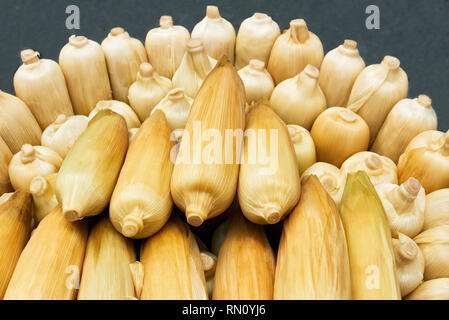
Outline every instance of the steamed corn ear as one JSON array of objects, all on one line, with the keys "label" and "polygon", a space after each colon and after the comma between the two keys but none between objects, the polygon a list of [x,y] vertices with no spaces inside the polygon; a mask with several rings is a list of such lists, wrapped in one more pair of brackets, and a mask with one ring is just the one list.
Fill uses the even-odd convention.
[{"label": "steamed corn ear", "polygon": [[78,139],[70,150],[63,162],[56,181],[56,195],[59,203],[62,207],[64,216],[70,221],[76,221],[88,216],[95,216],[102,212],[108,204],[120,171],[128,146],[128,130],[124,118],[111,110],[102,110],[90,122],[89,126]]},{"label": "steamed corn ear", "polygon": [[58,202],[56,198],[55,191],[55,185],[58,173],[44,176],[39,176],[35,177],[31,182],[30,187],[30,192],[33,198],[33,202],[34,206],[33,215],[34,221],[36,225],[40,223],[43,219],[46,216],[54,210],[58,206]]},{"label": "steamed corn ear", "polygon": [[186,224],[174,213],[168,223],[155,235],[147,240],[143,245],[140,257],[144,267],[144,284],[140,298],[143,300],[207,300],[208,298],[204,271],[200,253],[197,243],[194,236]]},{"label": "steamed corn ear", "polygon": [[121,234],[116,231],[109,220],[107,216],[99,219],[90,232],[87,244],[79,293],[78,294],[78,300],[123,300],[128,297],[136,297],[130,264],[136,261],[136,257],[134,247],[132,240],[124,238]]},{"label": "steamed corn ear", "polygon": [[199,226],[206,220],[217,216],[225,211],[231,204],[235,196],[239,172],[239,163],[242,145],[241,140],[245,123],[245,88],[234,67],[223,57],[205,80],[194,101],[182,140],[173,173],[171,184],[171,191],[174,201],[178,207],[185,212],[188,223],[194,226]]},{"label": "steamed corn ear", "polygon": [[274,291],[274,298],[286,300],[344,300],[351,299],[351,286],[350,269],[347,245],[343,225],[337,207],[315,175],[303,177],[302,186],[302,192],[300,202],[285,222],[278,253]]},{"label": "steamed corn ear", "polygon": [[275,265],[275,260],[274,253],[269,243],[264,230],[262,226],[253,224],[245,219],[240,211],[235,212],[231,220],[228,232],[220,251],[215,276],[213,295],[213,300],[271,300],[273,297],[273,292]]},{"label": "steamed corn ear", "polygon": [[61,208],[57,207],[52,213],[45,217],[35,231],[22,253],[16,267],[4,297],[5,300],[74,300],[76,296],[76,290],[79,286],[79,280],[82,268],[87,240],[88,228],[86,222],[69,222],[63,217]]},{"label": "steamed corn ear", "polygon": [[348,242],[349,256],[351,268],[352,289],[353,299],[358,300],[400,300],[401,296],[392,244],[391,233],[388,220],[381,202],[367,174],[362,171],[348,174],[347,181],[340,209],[346,233],[346,237]]},{"label": "steamed corn ear", "polygon": [[0,300],[2,300],[21,253],[25,246],[30,236],[31,228],[31,198],[29,193],[18,191],[14,193],[4,194],[0,197]]}]

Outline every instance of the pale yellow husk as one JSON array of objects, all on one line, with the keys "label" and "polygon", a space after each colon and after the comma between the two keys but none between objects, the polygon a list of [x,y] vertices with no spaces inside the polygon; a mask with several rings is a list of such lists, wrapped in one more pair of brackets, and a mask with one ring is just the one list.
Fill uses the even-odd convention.
[{"label": "pale yellow husk", "polygon": [[128,129],[138,128],[142,125],[137,115],[131,107],[127,104],[123,102],[115,100],[109,100],[107,101],[99,101],[94,109],[90,112],[89,116],[89,120],[91,120],[97,115],[99,111],[103,110],[108,109],[120,115],[125,119]]},{"label": "pale yellow husk", "polygon": [[0,135],[0,196],[5,193],[10,192],[13,190],[10,181],[8,169],[9,168],[9,164],[13,156],[13,155],[6,143],[4,141],[2,137]]},{"label": "pale yellow husk", "polygon": [[309,131],[299,126],[293,125],[287,125],[290,137],[293,143],[296,156],[298,164],[299,170],[300,176],[316,162],[316,150],[315,145]]},{"label": "pale yellow husk", "polygon": [[441,278],[427,281],[423,283],[415,290],[409,295],[404,299],[409,300],[449,300],[449,278]]},{"label": "pale yellow husk", "polygon": [[170,91],[159,103],[153,110],[152,113],[158,110],[162,111],[165,115],[168,125],[172,130],[183,129],[185,128],[190,112],[193,103],[193,99],[192,99],[184,94],[184,89],[177,88]]},{"label": "pale yellow husk", "polygon": [[112,94],[105,57],[101,47],[97,42],[90,40],[83,36],[76,36],[74,35],[69,38],[68,44],[63,47],[59,56],[59,63],[65,77],[73,108],[75,114],[87,116],[99,101],[112,99]]},{"label": "pale yellow husk", "polygon": [[33,202],[34,206],[33,215],[35,225],[37,225],[49,214],[58,206],[58,202],[55,193],[55,186],[58,173],[56,173],[45,176],[37,176],[31,181],[29,193],[30,192],[33,198]]},{"label": "pale yellow husk", "polygon": [[449,225],[449,189],[442,189],[431,193],[426,196],[426,205],[424,215],[424,224],[423,231],[435,227],[442,225]]},{"label": "pale yellow husk", "polygon": [[208,300],[206,283],[203,266],[199,249],[194,236],[187,225],[174,213],[172,217],[160,232],[146,240],[142,248],[140,257],[144,268],[144,283],[141,296],[141,300]]},{"label": "pale yellow husk", "polygon": [[263,99],[269,99],[274,89],[274,83],[272,78],[268,71],[265,68],[265,63],[259,60],[251,59],[248,65],[238,71],[238,73],[243,82],[245,87],[246,97],[247,103],[251,105]]},{"label": "pale yellow husk", "polygon": [[170,183],[174,163],[170,157],[174,143],[170,141],[171,131],[162,112],[158,111],[149,117],[142,126],[130,146],[116,186],[111,199],[110,208],[110,219],[116,229],[127,237],[138,239],[146,238],[154,234],[162,228],[169,218],[173,204],[170,193]]},{"label": "pale yellow husk", "polygon": [[42,130],[55,121],[58,115],[62,114],[69,116],[73,115],[72,105],[66,84],[64,76],[58,64],[52,60],[44,59],[39,59],[39,53],[29,49],[21,52],[21,56],[23,63],[18,69],[14,76],[14,88],[17,96],[25,102],[34,115]]},{"label": "pale yellow husk", "polygon": [[32,205],[30,194],[18,190],[17,192],[8,194],[7,192],[0,197],[0,299],[2,299],[5,293],[15,268],[23,249],[28,241],[31,233]]},{"label": "pale yellow husk", "polygon": [[353,300],[401,300],[400,288],[398,279],[389,223],[380,200],[367,174],[362,171],[348,175],[340,210],[345,230],[348,247],[351,270],[352,292]]},{"label": "pale yellow husk", "polygon": [[5,300],[76,300],[76,290],[79,286],[79,281],[82,269],[88,232],[88,228],[85,222],[70,223],[64,218],[60,206],[44,219],[32,235],[21,255],[14,272],[4,297]]}]

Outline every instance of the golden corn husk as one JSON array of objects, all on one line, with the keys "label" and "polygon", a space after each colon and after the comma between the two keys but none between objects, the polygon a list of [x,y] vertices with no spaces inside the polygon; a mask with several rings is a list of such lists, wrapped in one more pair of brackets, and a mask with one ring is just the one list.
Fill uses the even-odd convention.
[{"label": "golden corn husk", "polygon": [[230,223],[230,219],[226,220],[216,228],[213,234],[211,247],[212,253],[218,257],[219,256],[219,252],[224,241],[226,237],[227,232],[229,228]]},{"label": "golden corn husk", "polygon": [[380,130],[378,135],[371,149],[374,152],[388,157],[397,163],[400,156],[405,150],[410,141],[420,133],[429,130],[436,130],[437,126],[437,116],[431,105],[432,101],[427,95],[421,95],[415,99],[403,99],[396,104],[388,115]]},{"label": "golden corn husk", "polygon": [[412,150],[422,148],[430,148],[434,150],[439,148],[449,136],[449,130],[447,133],[435,130],[429,130],[421,133],[415,136],[410,142],[407,146],[403,154],[400,156],[398,165],[400,164],[407,153]]},{"label": "golden corn husk", "polygon": [[339,208],[345,185],[346,181],[346,174],[341,173],[340,169],[330,164],[322,162],[318,162],[314,164],[303,173],[301,178],[302,180],[309,176],[313,175],[317,177],[323,187],[331,197],[338,208]]},{"label": "golden corn husk", "polygon": [[187,48],[187,44],[190,39],[190,33],[184,26],[173,25],[173,20],[171,16],[162,16],[160,20],[160,27],[150,30],[147,35],[145,45],[148,54],[149,60],[157,73],[164,77],[171,79],[180,65]]},{"label": "golden corn husk", "polygon": [[413,239],[419,246],[423,253],[425,262],[424,280],[428,280],[440,278],[449,278],[449,225],[441,225],[443,226],[434,227],[423,232]]},{"label": "golden corn husk", "polygon": [[37,146],[34,147],[26,143],[22,148],[21,151],[14,155],[9,166],[9,175],[12,185],[16,191],[19,190],[29,192],[31,181],[37,176],[45,176],[58,172],[63,160],[58,153],[47,147]]},{"label": "golden corn husk", "polygon": [[369,177],[372,184],[376,186],[383,184],[398,184],[398,179],[397,168],[394,162],[390,159],[372,152],[365,151],[367,152],[360,152],[352,156],[345,161],[341,167],[341,170],[345,176],[350,173],[355,173],[359,171],[364,171]]},{"label": "golden corn husk", "polygon": [[407,75],[400,67],[400,62],[396,57],[386,56],[380,64],[372,65],[367,67],[360,73],[355,82],[350,95],[347,106],[350,110],[359,114],[366,122],[370,129],[370,142],[374,142],[381,127],[389,113],[396,103],[407,97],[408,91],[408,79]]},{"label": "golden corn husk", "polygon": [[243,216],[240,210],[236,210],[231,219],[230,225],[218,257],[218,261],[215,276],[213,295],[214,300],[273,300],[274,275],[275,271],[275,260],[274,253],[269,243],[264,230],[262,226],[256,225],[246,220]]},{"label": "golden corn husk", "polygon": [[299,126],[293,125],[287,125],[290,137],[293,143],[296,156],[298,164],[300,175],[301,175],[316,162],[316,150],[315,145],[309,131]]},{"label": "golden corn husk", "polygon": [[227,56],[232,64],[234,64],[234,58],[236,35],[233,25],[225,19],[221,17],[218,7],[209,5],[206,9],[206,17],[195,26],[191,35],[192,39],[197,39],[201,40],[207,55],[217,60],[221,59],[223,55]]},{"label": "golden corn husk", "polygon": [[322,64],[320,70],[319,84],[325,95],[328,107],[332,107],[337,106],[346,107],[351,91],[356,79],[360,73],[365,67],[365,63],[357,48],[357,42],[352,40],[345,40],[343,44],[332,50],[325,56]]},{"label": "golden corn husk", "polygon": [[107,216],[99,219],[95,224],[90,232],[87,243],[80,286],[77,299],[80,300],[123,300],[129,297],[136,297],[130,264],[136,262],[136,256],[134,246],[132,240],[124,238],[121,234],[116,231]]},{"label": "golden corn husk", "polygon": [[311,135],[315,143],[317,154],[317,160],[320,162],[326,162],[339,167],[349,158],[359,152],[367,151],[369,143],[369,129],[365,121],[359,116],[353,112],[347,109],[339,107],[332,107],[320,114],[313,125]]},{"label": "golden corn husk", "polygon": [[[187,221],[194,226],[199,226],[206,220],[214,217],[225,211],[231,204],[235,196],[239,171],[239,162],[241,154],[243,134],[243,129],[245,125],[245,91],[243,83],[234,68],[224,57],[206,79],[193,104],[180,147],[172,177],[171,188],[172,197],[177,206],[186,213]],[[213,142],[202,141],[198,134],[201,129],[200,134],[213,134],[215,138]],[[231,137],[228,136],[231,130]]]},{"label": "golden corn husk", "polygon": [[239,174],[238,197],[241,208],[247,219],[258,224],[276,224],[290,212],[299,201],[300,193],[300,177],[295,152],[286,126],[270,107],[262,103],[250,111],[246,124],[247,136],[245,140],[243,158]]},{"label": "golden corn husk", "polygon": [[39,53],[29,49],[21,52],[21,56],[23,65],[19,67],[14,76],[14,88],[17,96],[27,104],[42,129],[43,130],[53,122],[55,121],[59,114],[63,114],[67,116],[73,115],[72,105],[69,94],[63,74],[58,64],[52,60],[44,59],[39,59]]},{"label": "golden corn husk", "polygon": [[449,225],[449,189],[441,189],[431,193],[426,196],[426,204],[424,214],[424,224],[423,231],[442,225]]},{"label": "golden corn husk", "polygon": [[68,117],[62,114],[56,118],[55,122],[46,128],[43,133],[41,139],[41,144],[55,151],[63,158],[64,158],[77,139],[88,126],[89,118],[81,115]]},{"label": "golden corn husk", "polygon": [[0,136],[13,154],[19,152],[24,144],[39,145],[42,131],[34,116],[25,104],[18,98],[0,90]]},{"label": "golden corn husk", "polygon": [[425,264],[423,255],[417,244],[410,238],[403,234],[399,233],[398,235],[398,239],[393,238],[392,241],[395,255],[398,277],[402,297],[406,296],[418,287],[423,281]]},{"label": "golden corn husk", "polygon": [[137,80],[130,87],[128,95],[130,105],[136,113],[142,122],[146,120],[155,106],[161,101],[172,88],[172,83],[170,79],[161,76],[156,72],[154,70],[151,64],[147,63],[142,63],[139,71],[137,74]]},{"label": "golden corn husk", "polygon": [[140,300],[208,300],[207,290],[203,266],[199,249],[194,236],[186,224],[174,213],[168,223],[156,234],[152,237],[148,238],[143,245],[141,252],[141,261],[144,267],[144,283]]},{"label": "golden corn husk", "polygon": [[201,257],[204,270],[205,274],[205,278],[207,287],[208,296],[211,297],[213,293],[214,281],[217,263],[218,258],[212,253],[205,251],[201,251]]},{"label": "golden corn husk", "polygon": [[96,106],[89,115],[89,120],[91,120],[97,115],[99,111],[107,109],[111,110],[116,113],[120,115],[125,119],[128,129],[137,128],[141,127],[141,123],[137,115],[131,107],[127,104],[123,102],[115,100],[109,100],[107,101],[102,101],[98,102]]},{"label": "golden corn husk", "polygon": [[263,62],[266,66],[269,61],[270,54],[275,41],[280,35],[280,29],[278,25],[271,17],[264,13],[257,13],[246,19],[241,23],[236,40],[236,68],[240,69],[248,65],[252,59],[256,59]]},{"label": "golden corn husk", "polygon": [[110,210],[110,219],[117,230],[127,237],[138,239],[147,238],[160,230],[169,218],[173,204],[170,193],[170,184],[173,166],[170,156],[174,143],[170,141],[171,131],[162,112],[158,110],[145,121],[129,148],[125,161],[111,199]]},{"label": "golden corn husk", "polygon": [[148,61],[146,50],[142,43],[137,39],[129,37],[131,36],[123,28],[117,27],[112,29],[108,35],[101,44],[105,56],[112,92],[113,99],[127,103],[129,103],[128,96],[129,87],[136,81],[137,75],[141,64]]},{"label": "golden corn husk", "polygon": [[60,51],[59,62],[60,66],[64,74],[75,114],[87,116],[99,101],[112,99],[112,94],[105,57],[101,47],[97,42],[90,40],[83,36],[76,36],[74,35],[69,38],[69,43]]},{"label": "golden corn husk", "polygon": [[113,191],[128,148],[128,131],[124,118],[111,110],[102,110],[90,122],[88,127],[78,139],[63,162],[56,183],[56,195],[65,217],[70,221],[76,221],[88,216],[95,216],[102,212],[108,204]]},{"label": "golden corn husk", "polygon": [[348,250],[343,225],[336,205],[321,185],[317,177],[312,175],[303,179],[301,199],[297,206],[285,222],[278,252],[274,290],[274,298],[278,300],[351,300],[351,283]]},{"label": "golden corn husk", "polygon": [[0,135],[0,196],[4,194],[4,193],[11,192],[13,189],[10,182],[9,174],[8,170],[9,166],[9,164],[13,156],[13,155],[6,143],[4,141],[2,137]]},{"label": "golden corn husk", "polygon": [[401,233],[412,238],[419,234],[422,230],[424,223],[424,212],[426,205],[426,195],[424,190],[418,180],[411,178],[401,185],[389,184],[383,184],[376,186],[376,190],[381,200],[390,224],[391,231],[393,236],[397,238],[397,233]]},{"label": "golden corn husk", "polygon": [[246,99],[247,103],[251,105],[261,100],[270,98],[272,93],[274,89],[274,83],[272,78],[268,71],[265,68],[265,64],[263,61],[252,59],[248,65],[238,71],[238,73],[244,84],[245,88],[246,95]]},{"label": "golden corn husk", "polygon": [[423,283],[409,295],[404,299],[409,300],[449,300],[449,278],[441,278],[427,281]]},{"label": "golden corn husk", "polygon": [[184,129],[186,125],[190,112],[193,101],[194,100],[184,94],[184,89],[177,88],[170,91],[165,98],[163,98],[157,106],[153,109],[153,113],[157,110],[162,111],[165,115],[167,122],[168,126],[173,130],[180,129]]},{"label": "golden corn husk", "polygon": [[401,296],[394,255],[389,224],[381,202],[367,174],[362,171],[348,174],[347,181],[340,209],[348,244],[352,284],[352,294],[354,300],[400,300]]},{"label": "golden corn husk", "polygon": [[298,75],[286,80],[277,85],[272,94],[270,101],[270,105],[283,120],[287,124],[292,124],[301,126],[308,130],[310,130],[318,116],[327,109],[326,99],[318,83],[319,71],[315,66],[309,65]]},{"label": "golden corn husk", "polygon": [[32,205],[31,198],[28,193],[22,191],[18,191],[14,193],[5,193],[0,198],[0,299],[2,299],[5,293],[12,275],[23,249],[28,241],[31,233]]},{"label": "golden corn husk", "polygon": [[78,287],[83,263],[88,232],[88,228],[85,222],[70,223],[64,218],[60,207],[57,208],[45,218],[34,232],[22,253],[15,269],[4,297],[5,300],[76,300],[76,291]]},{"label": "golden corn husk", "polygon": [[319,38],[313,33],[309,31],[306,22],[302,19],[295,19],[290,22],[290,29],[277,38],[272,49],[268,65],[268,70],[273,77],[276,85],[287,79],[294,77],[304,70],[307,65],[309,64],[317,68],[320,68],[324,55],[323,47]]},{"label": "golden corn husk", "polygon": [[187,44],[187,50],[178,69],[177,70],[174,75],[172,80],[174,88],[182,88],[189,97],[195,98],[204,80],[215,66],[217,61],[206,54],[203,44],[200,40],[190,40]]},{"label": "golden corn husk", "polygon": [[35,225],[37,225],[49,214],[58,206],[58,202],[55,193],[55,186],[58,173],[56,173],[45,176],[37,176],[31,180],[29,193],[30,192],[33,198],[33,202],[34,206],[33,215]]}]

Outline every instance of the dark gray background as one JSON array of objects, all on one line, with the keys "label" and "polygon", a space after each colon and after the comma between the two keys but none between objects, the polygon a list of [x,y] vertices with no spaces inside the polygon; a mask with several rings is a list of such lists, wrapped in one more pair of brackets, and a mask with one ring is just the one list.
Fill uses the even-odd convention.
[{"label": "dark gray background", "polygon": [[[31,48],[40,52],[42,57],[57,60],[60,50],[71,34],[84,35],[101,43],[111,27],[122,26],[133,36],[143,40],[150,29],[157,26],[160,15],[172,15],[176,24],[184,25],[191,31],[194,25],[204,17],[206,4],[215,4],[219,6],[222,16],[232,22],[237,30],[242,21],[257,11],[269,14],[283,29],[288,27],[289,21],[295,18],[305,18],[310,29],[321,38],[326,52],[334,48],[347,38],[358,41],[360,51],[367,64],[378,63],[386,54],[396,56],[402,61],[402,66],[408,74],[410,83],[410,96],[414,97],[422,93],[428,94],[434,101],[433,105],[439,116],[439,129],[444,130],[449,129],[449,38],[449,0],[303,0],[299,1],[289,0],[200,1],[196,0],[171,1],[139,0],[86,0],[82,1],[68,0],[1,0],[0,19],[2,25],[0,29],[0,89],[13,93],[12,80],[15,71],[20,64],[19,54],[22,49]],[[67,16],[64,11],[69,4],[79,5],[81,13],[81,30],[66,30],[65,23]],[[366,15],[365,10],[370,3],[379,6],[381,15],[381,30],[367,30],[365,26]]]}]

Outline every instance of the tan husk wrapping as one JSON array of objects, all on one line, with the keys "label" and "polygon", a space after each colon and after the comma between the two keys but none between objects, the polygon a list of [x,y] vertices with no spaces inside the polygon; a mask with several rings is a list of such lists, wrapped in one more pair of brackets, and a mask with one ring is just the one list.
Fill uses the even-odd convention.
[{"label": "tan husk wrapping", "polygon": [[107,216],[99,219],[94,225],[90,232],[87,243],[80,286],[77,299],[80,300],[123,300],[132,297],[136,297],[130,264],[136,262],[136,256],[134,246],[132,240],[125,238],[114,229]]},{"label": "tan husk wrapping", "polygon": [[442,225],[449,225],[449,189],[442,189],[431,193],[426,196],[426,205],[424,215],[424,224],[423,231],[435,227]]},{"label": "tan husk wrapping", "polygon": [[334,201],[338,208],[339,208],[341,200],[345,186],[346,180],[346,174],[341,173],[340,169],[330,164],[322,162],[318,162],[314,164],[303,173],[301,179],[303,179],[308,176],[313,175],[317,177],[320,181],[322,185]]},{"label": "tan husk wrapping", "polygon": [[317,160],[320,162],[326,162],[339,167],[349,158],[355,154],[367,150],[369,143],[369,129],[365,121],[359,116],[353,112],[347,109],[339,107],[332,107],[320,114],[313,125],[311,135],[315,143],[317,154]]},{"label": "tan husk wrapping", "polygon": [[182,26],[173,25],[172,17],[168,16],[162,16],[160,20],[160,27],[150,30],[147,35],[145,43],[146,50],[148,54],[149,60],[157,73],[164,77],[171,79],[180,65],[187,48],[187,44],[190,39],[190,34],[188,30]]},{"label": "tan husk wrapping", "polygon": [[319,84],[326,97],[327,105],[330,107],[338,106],[342,107],[346,107],[352,88],[357,77],[365,67],[365,63],[357,48],[357,42],[350,40],[345,40],[343,44],[332,50],[325,56],[320,69],[320,73]]},{"label": "tan husk wrapping", "polygon": [[283,231],[278,252],[274,290],[274,298],[278,300],[351,300],[351,282],[348,250],[342,222],[336,205],[321,185],[317,177],[312,175],[303,179],[301,199],[298,205],[284,223]]},{"label": "tan husk wrapping", "polygon": [[255,13],[254,15],[246,19],[241,23],[236,40],[236,68],[240,69],[249,64],[252,59],[256,59],[263,62],[267,65],[269,60],[270,54],[275,41],[280,35],[280,29],[277,23],[269,16],[263,13]]},{"label": "tan husk wrapping", "polygon": [[223,55],[227,56],[231,63],[234,64],[234,57],[236,37],[235,31],[233,25],[228,21],[220,16],[218,7],[214,6],[207,6],[206,11],[206,17],[196,25],[192,31],[192,39],[198,39],[202,41],[206,54],[217,60],[221,59]]},{"label": "tan husk wrapping", "polygon": [[20,257],[4,297],[5,300],[76,300],[76,288],[78,288],[83,263],[88,232],[88,225],[84,222],[69,223],[63,216],[61,210],[59,206],[45,218],[34,232]]},{"label": "tan husk wrapping", "polygon": [[323,47],[319,38],[313,33],[309,31],[306,22],[302,19],[295,19],[290,22],[290,29],[277,38],[272,49],[268,65],[268,70],[272,76],[276,84],[293,77],[303,71],[309,63],[317,68],[320,68],[324,55]]},{"label": "tan husk wrapping", "polygon": [[411,178],[401,185],[389,184],[383,184],[376,186],[376,190],[381,200],[390,224],[391,231],[393,236],[396,237],[398,232],[412,238],[420,233],[424,224],[424,212],[426,204],[426,195],[424,190],[418,180]]},{"label": "tan husk wrapping", "polygon": [[204,270],[205,274],[205,278],[207,287],[208,296],[212,298],[213,291],[215,274],[217,263],[217,258],[214,254],[207,251],[201,251],[201,257]]},{"label": "tan husk wrapping", "polygon": [[141,249],[141,261],[144,267],[144,284],[140,298],[142,300],[207,300],[208,296],[203,266],[199,249],[194,236],[187,225],[174,213],[169,221],[160,232],[146,240]]},{"label": "tan husk wrapping", "polygon": [[21,56],[23,63],[18,69],[14,76],[14,89],[18,97],[27,104],[43,131],[49,125],[54,122],[58,115],[63,114],[67,116],[73,115],[72,105],[66,84],[64,76],[58,64],[52,60],[44,59],[39,59],[39,53],[29,49],[21,52]]},{"label": "tan husk wrapping", "polygon": [[190,40],[187,45],[187,50],[178,69],[177,70],[174,75],[172,80],[174,88],[182,88],[187,95],[192,98],[195,98],[204,80],[215,66],[217,62],[216,60],[208,56],[205,51],[202,42],[199,40]]},{"label": "tan husk wrapping", "polygon": [[246,97],[247,103],[251,105],[263,99],[269,99],[274,89],[274,83],[272,78],[268,71],[265,68],[265,63],[259,60],[252,59],[247,66],[239,70],[238,73],[243,82],[245,87]]},{"label": "tan husk wrapping", "polygon": [[170,141],[171,131],[162,112],[158,110],[146,120],[137,134],[130,146],[122,169],[111,199],[110,208],[110,219],[117,230],[127,237],[138,239],[147,238],[160,230],[169,218],[173,205],[170,193],[170,184],[173,166],[170,156],[174,143]]},{"label": "tan husk wrapping", "polygon": [[218,257],[218,263],[216,268],[213,295],[213,300],[272,300],[273,296],[274,277],[275,269],[275,257],[262,226],[256,225],[246,220],[243,216],[240,210],[236,210],[231,219],[230,225]]},{"label": "tan husk wrapping", "polygon": [[443,226],[434,227],[423,232],[413,239],[419,246],[423,253],[425,262],[424,280],[428,280],[440,278],[449,278],[449,225],[441,225]]},{"label": "tan husk wrapping", "polygon": [[238,197],[241,208],[247,219],[258,224],[276,224],[288,214],[295,206],[299,200],[300,194],[300,177],[295,152],[286,126],[267,104],[261,103],[249,112],[246,125],[247,135],[245,139],[243,157],[240,169],[238,192]]},{"label": "tan husk wrapping", "polygon": [[58,202],[55,193],[55,186],[57,177],[57,173],[56,173],[45,176],[37,176],[31,181],[29,193],[30,192],[33,198],[34,209],[33,210],[33,216],[35,225],[37,225],[50,213],[58,206]]},{"label": "tan husk wrapping", "polygon": [[184,94],[184,89],[177,88],[170,91],[165,98],[163,98],[157,106],[153,109],[153,113],[158,110],[162,111],[165,115],[167,122],[168,126],[173,130],[180,129],[184,129],[186,125],[190,112],[193,101],[194,100]]},{"label": "tan husk wrapping", "polygon": [[62,207],[64,216],[71,221],[80,220],[87,216],[95,216],[102,212],[108,204],[114,188],[128,148],[128,131],[124,118],[110,110],[102,110],[90,122],[88,127],[78,139],[69,152],[63,163],[59,172],[56,184],[56,195],[59,203]]},{"label": "tan husk wrapping", "polygon": [[296,156],[298,164],[299,170],[300,175],[301,175],[316,162],[316,152],[315,145],[309,131],[299,126],[293,125],[287,125],[290,137],[293,143]]},{"label": "tan husk wrapping", "polygon": [[388,157],[397,163],[401,154],[404,152],[407,146],[412,139],[422,132],[430,130],[436,130],[437,126],[437,116],[431,105],[432,102],[430,98],[424,95],[420,95],[417,99],[403,99],[396,104],[388,115],[378,134],[376,139],[370,150],[374,152]]},{"label": "tan husk wrapping", "polygon": [[97,115],[99,111],[103,110],[108,109],[120,115],[125,119],[128,129],[138,128],[142,125],[137,115],[131,107],[127,104],[123,102],[115,100],[109,100],[107,101],[99,101],[94,109],[90,112],[89,116],[89,120],[91,120]]},{"label": "tan husk wrapping", "polygon": [[381,202],[367,174],[362,171],[348,175],[340,210],[345,230],[348,247],[351,270],[352,290],[352,296],[354,300],[400,300],[401,296],[394,255],[389,224]]},{"label": "tan husk wrapping", "polygon": [[360,152],[352,156],[345,161],[341,167],[341,172],[345,175],[359,171],[364,171],[369,177],[372,184],[376,186],[382,184],[398,184],[397,168],[394,162],[390,159],[372,152],[365,151],[367,152]]},{"label": "tan husk wrapping", "polygon": [[69,43],[60,51],[59,62],[60,66],[64,74],[75,114],[87,116],[99,101],[112,99],[112,93],[104,54],[102,48],[97,42],[90,40],[83,36],[76,36],[74,35],[69,38]]},{"label": "tan husk wrapping", "polygon": [[37,176],[44,176],[58,172],[63,160],[58,153],[47,147],[37,146],[34,147],[26,143],[22,148],[21,151],[14,155],[9,166],[9,175],[12,185],[16,191],[19,190],[29,192],[31,180]]},{"label": "tan husk wrapping", "polygon": [[142,63],[140,69],[137,75],[137,80],[130,87],[128,97],[130,105],[136,113],[142,123],[148,117],[153,109],[166,95],[172,88],[172,83],[170,79],[160,76],[149,63]]},{"label": "tan husk wrapping", "polygon": [[386,56],[380,64],[372,65],[365,68],[358,76],[354,84],[347,106],[350,110],[359,114],[367,123],[370,129],[370,142],[374,142],[378,133],[388,114],[396,103],[407,97],[408,91],[408,79],[407,75],[400,67],[400,62],[396,57]]},{"label": "tan husk wrapping", "polygon": [[128,94],[129,88],[136,80],[139,69],[141,64],[148,61],[147,53],[143,45],[139,40],[130,37],[130,35],[122,28],[117,27],[112,29],[108,35],[103,41],[101,45],[105,56],[108,72],[112,90],[113,99],[128,103]]},{"label": "tan husk wrapping", "polygon": [[409,300],[449,300],[449,278],[441,278],[427,281],[423,283],[409,295],[404,299]]},{"label": "tan husk wrapping", "polygon": [[447,133],[435,130],[429,130],[418,134],[410,141],[400,158],[399,163],[401,163],[401,159],[403,159],[406,153],[414,149],[422,148],[424,147],[433,149],[437,149],[443,144],[447,136],[449,136],[449,130]]},{"label": "tan husk wrapping", "polygon": [[39,145],[42,131],[39,125],[28,107],[18,98],[0,90],[0,135],[10,150],[14,154],[19,152],[24,144]]},{"label": "tan husk wrapping", "polygon": [[4,141],[2,137],[0,135],[0,196],[5,193],[12,191],[13,189],[10,182],[9,174],[8,170],[9,166],[9,164],[13,156],[13,155],[6,143]]},{"label": "tan husk wrapping", "polygon": [[393,238],[392,240],[394,252],[395,253],[397,270],[399,283],[402,297],[406,296],[418,287],[423,281],[423,276],[425,264],[423,255],[417,244],[411,239],[405,235],[398,233],[398,239]]},{"label": "tan husk wrapping", "polygon": [[319,71],[317,68],[311,65],[307,65],[307,67],[298,75],[292,78],[286,80],[277,85],[272,94],[270,101],[271,106],[286,124],[293,124],[301,126],[308,130],[311,129],[314,122],[321,113],[326,110],[326,99],[318,83]]},{"label": "tan husk wrapping", "polygon": [[[172,197],[177,206],[185,212],[189,224],[199,226],[206,220],[214,217],[224,212],[233,201],[237,187],[237,183],[239,172],[239,163],[242,147],[243,131],[245,124],[245,92],[244,86],[233,66],[224,57],[205,80],[193,104],[180,147],[172,177],[171,188]],[[199,128],[204,135],[204,132],[219,135],[207,142],[198,137]],[[232,131],[231,137],[226,138],[226,133]]]},{"label": "tan husk wrapping", "polygon": [[3,194],[0,198],[0,298],[2,300],[22,251],[27,243],[31,233],[32,205],[30,194],[18,190],[17,192],[9,194]]},{"label": "tan husk wrapping", "polygon": [[89,121],[88,117],[80,115],[68,117],[64,115],[59,115],[53,123],[45,129],[42,135],[41,140],[42,146],[48,147],[55,151],[63,158],[64,158],[77,139],[81,134],[87,127]]}]

